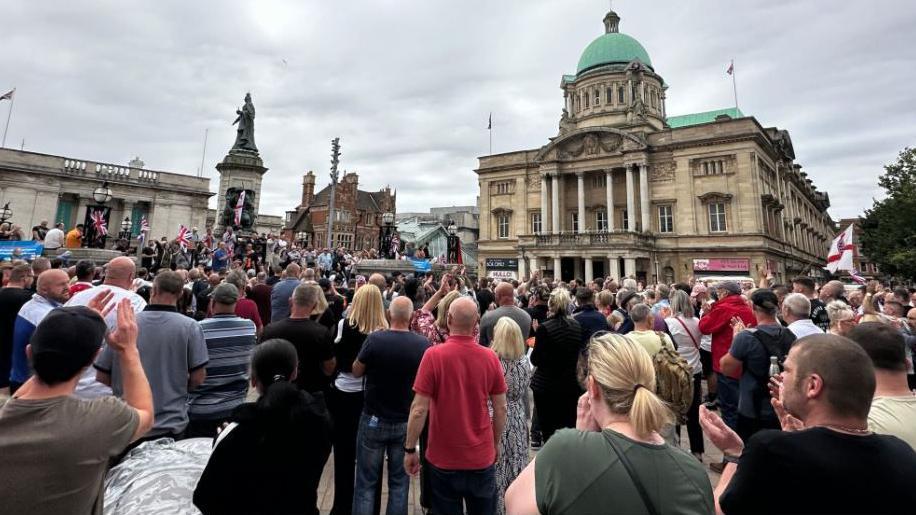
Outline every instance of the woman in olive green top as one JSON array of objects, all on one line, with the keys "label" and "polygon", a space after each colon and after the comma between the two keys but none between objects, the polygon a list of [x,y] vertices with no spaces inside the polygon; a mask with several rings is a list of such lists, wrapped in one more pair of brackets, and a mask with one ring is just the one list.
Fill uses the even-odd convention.
[{"label": "woman in olive green top", "polygon": [[663,426],[674,422],[674,415],[655,393],[655,373],[651,358],[640,345],[622,335],[607,334],[594,338],[589,345],[587,391],[579,400],[576,429],[560,430],[553,436],[505,493],[507,513],[528,514],[606,514],[610,513],[687,514],[709,514],[715,511],[711,485],[702,464],[685,451],[666,445],[659,433]]}]

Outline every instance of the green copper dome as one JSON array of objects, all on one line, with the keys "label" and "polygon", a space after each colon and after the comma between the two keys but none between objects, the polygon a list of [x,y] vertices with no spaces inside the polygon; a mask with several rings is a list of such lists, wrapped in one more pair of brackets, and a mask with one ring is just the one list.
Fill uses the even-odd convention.
[{"label": "green copper dome", "polygon": [[634,60],[638,60],[652,69],[652,63],[646,50],[636,39],[626,34],[618,32],[619,17],[613,12],[609,12],[604,20],[606,33],[600,36],[587,46],[580,58],[577,69],[577,74],[596,67],[609,64],[626,64]]}]

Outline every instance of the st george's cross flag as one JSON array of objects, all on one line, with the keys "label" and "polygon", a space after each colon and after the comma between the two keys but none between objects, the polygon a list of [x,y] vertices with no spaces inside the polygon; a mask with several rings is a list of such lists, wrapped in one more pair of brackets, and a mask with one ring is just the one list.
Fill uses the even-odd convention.
[{"label": "st george's cross flag", "polygon": [[190,230],[182,224],[180,224],[178,234],[176,240],[183,248],[187,248],[190,243]]},{"label": "st george's cross flag", "polygon": [[855,252],[855,247],[853,241],[853,225],[851,224],[833,240],[828,255],[826,269],[835,274],[839,270],[843,270],[850,271],[855,269],[853,260]]},{"label": "st george's cross flag", "polygon": [[245,196],[245,192],[243,189],[239,194],[238,199],[236,205],[234,209],[234,225],[238,227],[241,225],[241,219],[242,213],[244,206]]}]

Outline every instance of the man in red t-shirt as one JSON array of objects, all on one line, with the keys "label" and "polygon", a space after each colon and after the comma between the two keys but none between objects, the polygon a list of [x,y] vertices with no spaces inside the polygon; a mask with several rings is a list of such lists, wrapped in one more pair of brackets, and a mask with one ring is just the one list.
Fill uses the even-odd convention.
[{"label": "man in red t-shirt", "polygon": [[[418,439],[428,413],[429,417],[429,442],[425,454],[428,463],[430,511],[443,514],[462,513],[465,504],[469,513],[495,513],[497,501],[495,466],[499,452],[498,446],[506,424],[507,408],[506,394],[507,388],[499,360],[493,351],[476,343],[472,335],[480,317],[474,301],[467,297],[454,300],[448,311],[447,322],[450,336],[444,343],[428,349],[422,358],[413,387],[415,394],[409,417],[405,447],[405,469],[413,476],[419,471],[420,465],[416,450]],[[489,415],[487,400],[492,402],[493,416]]]}]

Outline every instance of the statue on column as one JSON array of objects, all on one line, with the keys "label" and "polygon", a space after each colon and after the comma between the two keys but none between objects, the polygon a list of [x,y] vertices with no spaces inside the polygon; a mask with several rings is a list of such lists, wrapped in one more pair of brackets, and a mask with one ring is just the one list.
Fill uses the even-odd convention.
[{"label": "statue on column", "polygon": [[251,94],[247,92],[244,101],[244,105],[241,109],[236,111],[238,116],[232,125],[238,124],[237,131],[237,138],[231,150],[240,150],[258,153],[254,138],[254,127],[255,109],[251,101]]},{"label": "statue on column", "polygon": [[561,136],[574,129],[576,124],[571,120],[568,111],[564,106],[559,123],[559,135]]}]

